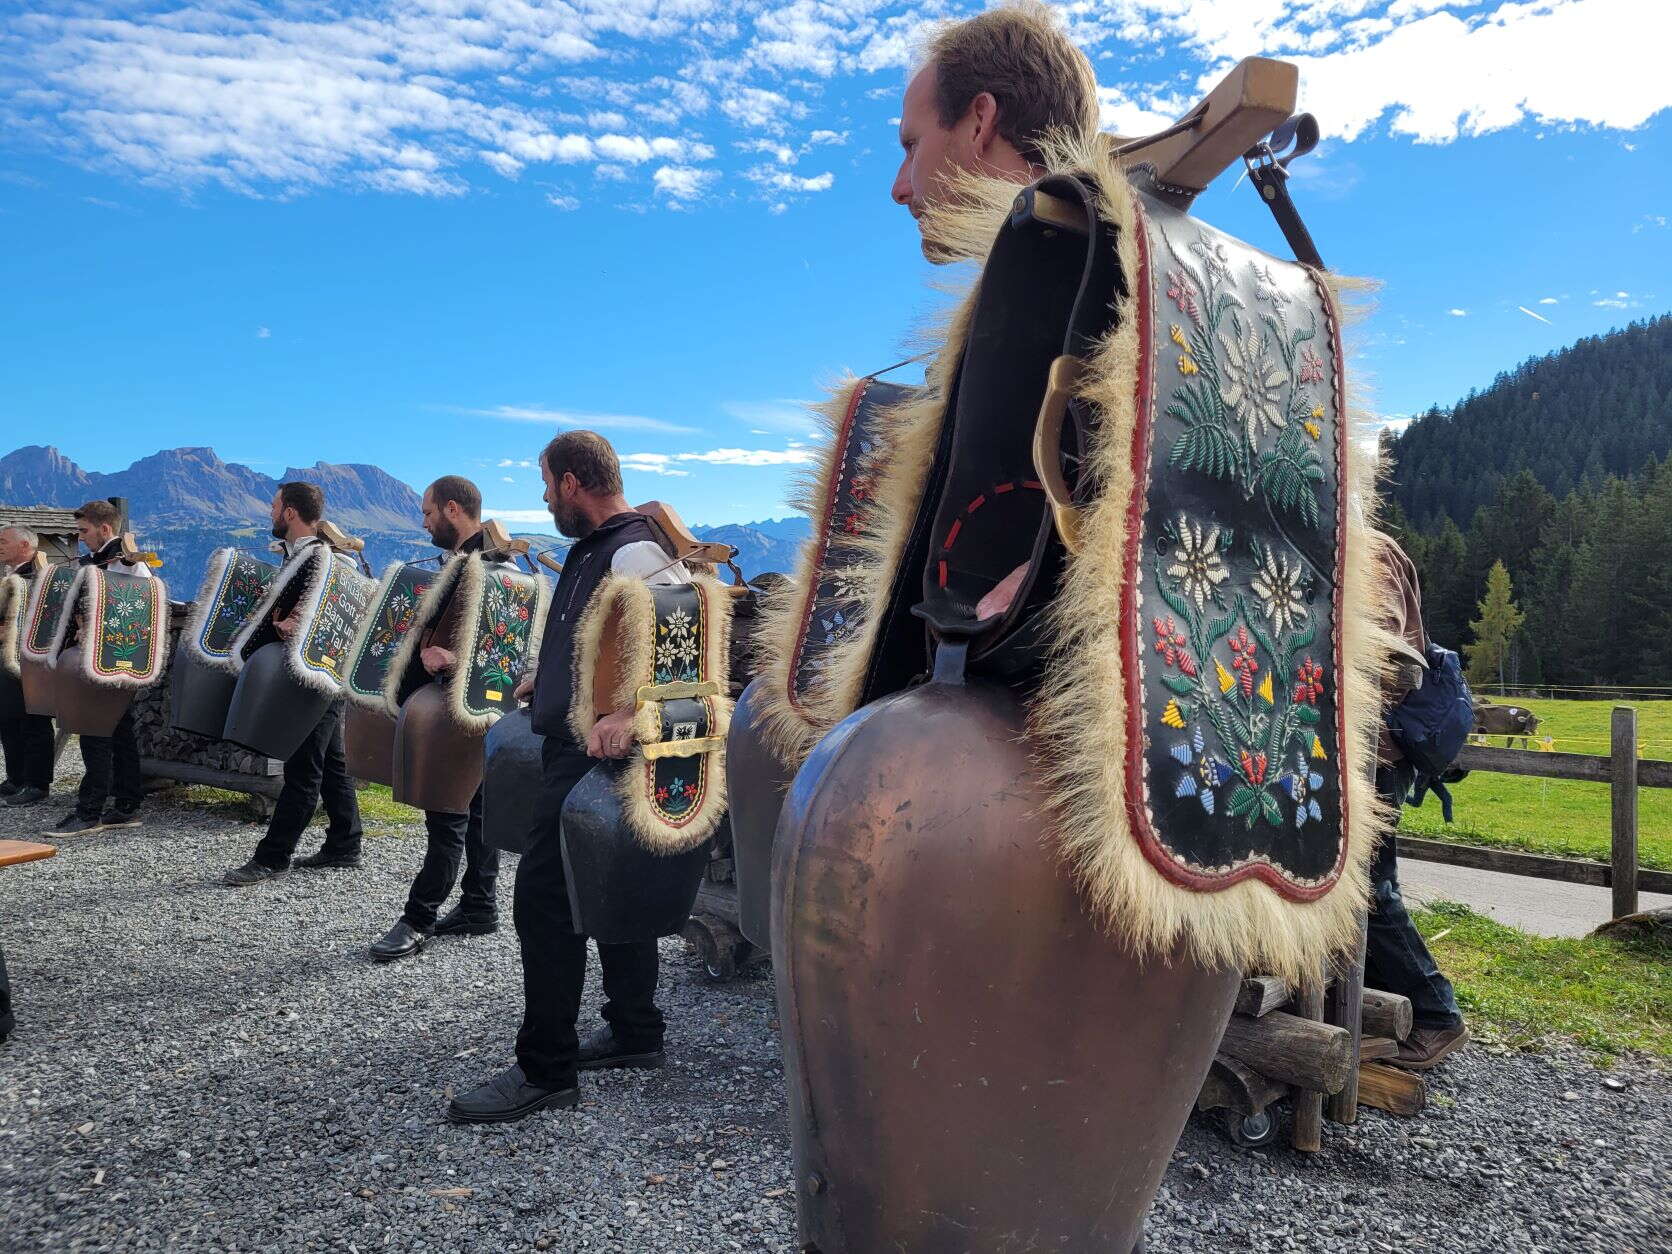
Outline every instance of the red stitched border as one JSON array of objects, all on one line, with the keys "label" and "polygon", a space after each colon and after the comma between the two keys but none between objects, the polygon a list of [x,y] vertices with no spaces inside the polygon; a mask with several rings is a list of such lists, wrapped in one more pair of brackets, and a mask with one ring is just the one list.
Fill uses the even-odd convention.
[{"label": "red stitched border", "polygon": [[[1140,348],[1136,382],[1136,418],[1132,441],[1135,477],[1129,508],[1121,604],[1121,646],[1127,681],[1127,752],[1125,768],[1128,815],[1143,854],[1164,877],[1192,891],[1220,891],[1251,877],[1260,880],[1286,899],[1303,903],[1317,900],[1333,889],[1345,864],[1348,815],[1345,716],[1341,687],[1343,655],[1341,603],[1345,564],[1346,453],[1343,366],[1339,333],[1327,298],[1324,305],[1335,356],[1337,467],[1337,551],[1334,592],[1338,775],[1342,836],[1335,866],[1321,885],[1299,886],[1269,863],[1253,862],[1223,874],[1195,871],[1180,865],[1162,847],[1151,824],[1145,794],[1143,685],[1140,676],[1140,619],[1136,604],[1142,543],[1142,523],[1151,463],[1153,373],[1151,369],[1152,325],[1149,238],[1143,206],[1135,203],[1138,273],[1133,290],[1138,294],[1138,337]],[[1315,286],[1319,282],[1315,272],[1308,272]]]},{"label": "red stitched border", "polygon": [[816,551],[819,560],[810,572],[802,619],[786,676],[787,697],[791,707],[805,718],[809,717],[799,701],[796,679],[808,632],[813,618],[824,559],[828,551],[830,528],[838,495],[842,482],[842,470],[847,458],[847,447],[859,406],[873,379],[867,376],[857,382],[833,447],[837,457],[832,473],[817,537]]}]

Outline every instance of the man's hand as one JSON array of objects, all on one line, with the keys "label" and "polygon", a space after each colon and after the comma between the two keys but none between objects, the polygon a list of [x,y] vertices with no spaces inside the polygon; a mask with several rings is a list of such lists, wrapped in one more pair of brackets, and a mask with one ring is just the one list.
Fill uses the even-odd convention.
[{"label": "man's hand", "polygon": [[997,616],[1009,609],[1020,587],[1022,581],[1030,569],[1031,563],[1025,563],[1015,569],[1002,581],[981,598],[977,606],[976,613],[978,621]]},{"label": "man's hand", "polygon": [[630,708],[614,712],[599,719],[589,734],[587,748],[589,756],[600,758],[617,758],[625,756],[631,749],[635,741],[633,726],[634,711]]},{"label": "man's hand", "polygon": [[513,696],[514,701],[521,703],[531,701],[534,692],[535,678],[532,673],[521,678],[514,689]]},{"label": "man's hand", "polygon": [[454,652],[439,646],[430,645],[421,650],[420,659],[425,668],[432,676],[444,674],[454,666],[456,659]]},{"label": "man's hand", "polygon": [[298,626],[298,613],[294,611],[283,619],[273,619],[273,627],[281,639],[288,640],[293,636]]}]

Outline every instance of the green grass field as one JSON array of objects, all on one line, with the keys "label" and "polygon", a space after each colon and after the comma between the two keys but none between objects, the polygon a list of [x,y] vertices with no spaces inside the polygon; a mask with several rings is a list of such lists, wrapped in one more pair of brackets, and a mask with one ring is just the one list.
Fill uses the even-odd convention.
[{"label": "green grass field", "polygon": [[[1561,856],[1607,860],[1610,856],[1610,789],[1604,784],[1542,779],[1477,771],[1452,788],[1455,801],[1455,822],[1444,823],[1438,803],[1430,798],[1421,808],[1403,810],[1400,829],[1416,836]],[[1614,702],[1574,700],[1505,700],[1532,710],[1540,717],[1539,739],[1549,738],[1555,751],[1602,755],[1609,753],[1609,723]],[[1672,788],[1639,790],[1639,862],[1646,867],[1672,871]],[[1636,701],[1640,757],[1672,761],[1672,701]]]},{"label": "green grass field", "polygon": [[1456,903],[1438,901],[1412,914],[1440,966],[1454,984],[1460,1004],[1475,1036],[1516,1047],[1533,1046],[1544,1036],[1566,1036],[1605,1058],[1627,1052],[1640,1052],[1672,1059],[1672,949],[1654,940],[1601,937],[1541,938],[1508,927]]}]

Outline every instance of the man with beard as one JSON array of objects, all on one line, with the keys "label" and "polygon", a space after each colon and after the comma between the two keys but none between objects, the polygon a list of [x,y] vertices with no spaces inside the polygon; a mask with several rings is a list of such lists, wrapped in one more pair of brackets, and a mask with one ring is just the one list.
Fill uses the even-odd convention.
[{"label": "man with beard", "polygon": [[663,550],[646,518],[630,508],[624,497],[619,462],[610,442],[590,431],[568,431],[553,439],[540,456],[546,503],[560,533],[574,539],[553,597],[535,672],[518,684],[517,699],[532,697],[534,731],[544,737],[542,778],[533,843],[520,860],[515,882],[514,915],[523,964],[526,1009],[516,1042],[517,1064],[450,1103],[449,1118],[461,1122],[508,1122],[547,1107],[574,1107],[578,1101],[577,1070],[662,1066],[664,1019],[653,1000],[659,971],[656,941],[598,945],[606,1002],[602,1014],[607,1024],[580,1043],[576,1028],[587,961],[587,938],[573,930],[558,824],[569,791],[600,759],[626,756],[634,742],[631,707],[600,717],[584,746],[572,737],[568,716],[574,692],[575,631],[600,583],[610,574],[634,576],[655,584],[688,582],[689,572]]},{"label": "man with beard", "polygon": [[[482,791],[478,788],[465,815],[426,810],[427,851],[402,915],[388,933],[369,948],[372,958],[387,963],[415,952],[432,936],[489,934],[498,931],[496,891],[500,852],[482,840]],[[459,476],[444,476],[428,486],[421,501],[423,524],[436,546],[456,555],[482,552],[481,492],[471,481]],[[425,675],[440,678],[453,668],[457,660],[451,651],[427,640],[417,656],[422,672],[407,682],[416,690]],[[438,922],[439,910],[459,878],[461,858],[464,870],[460,903]],[[445,616],[451,598],[438,606],[426,631]]]},{"label": "man with beard", "polygon": [[[52,776],[54,741],[52,719],[43,715],[32,715],[23,710],[19,694],[15,708],[19,711],[13,716],[0,715],[0,751],[4,755],[5,777],[0,786],[0,806],[20,808],[39,803],[49,796]],[[18,526],[0,528],[0,567],[7,567],[30,586],[37,573],[35,561],[39,541],[34,532]],[[23,631],[23,606],[16,606],[17,632]],[[0,684],[17,685],[19,681],[8,675],[2,675]]]},{"label": "man with beard", "polygon": [[[321,850],[295,861],[295,867],[350,869],[360,866],[362,828],[356,793],[346,767],[342,730],[343,699],[333,701],[297,750],[284,763],[283,784],[266,833],[247,863],[227,872],[222,881],[229,886],[248,886],[284,874],[292,867],[292,855],[322,799],[329,821]],[[303,559],[312,547],[324,543],[315,532],[324,512],[324,494],[317,485],[298,481],[281,484],[271,505],[272,535],[281,541],[286,566]],[[273,620],[274,630],[287,641],[299,626],[295,607]]]},{"label": "man with beard", "polygon": [[[84,769],[75,808],[47,832],[54,836],[84,834],[109,829],[141,826],[138,813],[144,793],[140,759],[131,706],[124,713],[110,736],[78,736]],[[151,568],[141,561],[129,562],[122,559],[122,542],[116,531],[122,519],[115,505],[105,499],[87,502],[74,512],[79,537],[87,552],[76,560],[80,566],[99,566],[118,574],[147,579],[152,578]]]}]

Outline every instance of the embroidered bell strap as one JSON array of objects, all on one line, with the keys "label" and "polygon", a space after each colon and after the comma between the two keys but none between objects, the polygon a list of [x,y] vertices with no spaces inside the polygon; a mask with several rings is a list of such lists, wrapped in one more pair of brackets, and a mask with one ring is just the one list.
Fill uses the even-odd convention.
[{"label": "embroidered bell strap", "polygon": [[83,664],[92,679],[119,687],[143,687],[156,682],[162,672],[167,629],[167,590],[161,578],[140,578],[93,567],[87,571],[87,612],[83,630]]},{"label": "embroidered bell strap", "polygon": [[874,505],[870,459],[877,445],[881,416],[887,408],[911,398],[916,388],[883,382],[872,376],[858,380],[852,387],[842,419],[828,451],[822,512],[812,543],[812,560],[788,675],[790,705],[800,712],[810,688],[818,682],[831,653],[859,630],[868,609],[854,570],[866,560],[861,541],[868,531]]},{"label": "embroidered bell strap", "polygon": [[27,599],[27,589],[23,580],[17,575],[7,575],[0,583],[0,668],[15,678],[19,673],[17,653],[18,627]]},{"label": "embroidered bell strap", "polygon": [[370,603],[375,586],[359,572],[353,558],[332,550],[328,556],[329,566],[309,601],[302,608],[304,629],[293,638],[297,659],[303,673],[314,677],[320,684],[341,685],[347,657],[361,618]]},{"label": "embroidered bell strap", "polygon": [[68,565],[54,565],[35,578],[26,610],[25,623],[19,651],[25,659],[41,664],[49,661],[58,627],[68,608],[69,595],[76,576],[76,568]]},{"label": "embroidered bell strap", "polygon": [[264,598],[278,574],[278,568],[243,550],[227,549],[215,556],[221,572],[196,609],[192,632],[192,643],[198,652],[208,658],[223,659],[230,657],[235,638]]},{"label": "embroidered bell strap", "polygon": [[361,621],[360,629],[352,648],[346,674],[345,689],[350,700],[381,711],[383,707],[383,688],[390,668],[402,642],[416,623],[420,601],[439,575],[435,568],[406,564],[395,566],[386,571]]},{"label": "embroidered bell strap", "polygon": [[473,638],[467,646],[456,651],[466,659],[459,702],[468,717],[494,719],[513,707],[512,695],[528,664],[539,603],[540,579],[506,563],[484,562],[481,602],[473,623]]},{"label": "embroidered bell strap", "polygon": [[649,818],[664,831],[655,834],[660,843],[697,824],[716,807],[724,804],[718,779],[724,740],[721,713],[726,680],[724,659],[713,646],[723,631],[724,595],[710,596],[708,587],[688,584],[673,586],[651,586],[653,617],[650,627],[652,644],[650,682],[640,685],[635,694],[635,724],[640,737],[638,781]]}]

